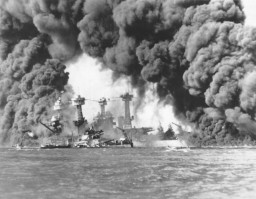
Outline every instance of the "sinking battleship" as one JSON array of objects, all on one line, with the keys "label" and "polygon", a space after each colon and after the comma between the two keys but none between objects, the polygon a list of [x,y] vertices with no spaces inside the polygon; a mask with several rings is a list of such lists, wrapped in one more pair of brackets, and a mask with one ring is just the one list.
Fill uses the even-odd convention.
[{"label": "sinking battleship", "polygon": [[63,104],[60,96],[57,101],[55,103],[53,109],[57,114],[58,115],[53,115],[50,122],[47,124],[41,121],[38,122],[45,127],[45,128],[51,132],[51,135],[48,137],[43,139],[43,143],[41,143],[40,148],[43,149],[65,148],[71,148],[72,144],[72,137],[71,139],[65,136],[62,136],[63,127],[63,123],[61,121],[62,117],[61,112],[63,108]]},{"label": "sinking battleship", "polygon": [[[76,117],[73,123],[73,127],[70,127],[67,131],[67,121],[64,121],[62,113],[65,105],[62,102],[61,96],[58,98],[53,107],[55,113],[49,122],[38,121],[44,127],[48,132],[48,136],[44,137],[40,143],[40,148],[43,149],[68,148],[86,148],[109,147],[143,147],[147,146],[154,147],[163,147],[167,146],[180,147],[184,147],[174,134],[175,133],[169,127],[170,133],[168,137],[168,133],[164,132],[162,128],[157,129],[161,136],[157,138],[149,134],[155,130],[151,127],[143,127],[137,128],[132,126],[132,120],[134,119],[130,112],[130,103],[132,100],[133,96],[127,92],[119,97],[124,101],[124,116],[119,116],[117,124],[114,122],[114,118],[110,112],[106,112],[105,108],[107,104],[106,98],[102,98],[96,102],[99,103],[101,112],[96,116],[90,125],[83,116],[82,107],[85,103],[85,98],[78,95],[71,99],[71,105],[76,108]],[[24,147],[20,143],[17,147]],[[64,129],[69,133],[63,133]]]},{"label": "sinking battleship", "polygon": [[[132,139],[125,135],[122,139],[116,140],[118,139],[109,139],[103,138],[104,132],[103,130],[93,126],[91,128],[90,126],[83,116],[82,107],[85,103],[85,98],[78,95],[71,100],[73,106],[76,107],[76,118],[73,122],[77,132],[75,134],[72,130],[72,134],[68,136],[62,136],[63,126],[63,122],[61,121],[62,115],[61,117],[61,112],[63,108],[63,105],[60,97],[56,102],[53,109],[58,113],[54,117],[53,115],[51,121],[48,125],[40,121],[41,126],[42,125],[53,134],[45,140],[47,140],[39,147],[42,149],[65,148],[89,148],[102,147],[125,146],[129,146],[133,147]],[[102,101],[99,102],[102,103]]]},{"label": "sinking battleship", "polygon": [[97,102],[99,103],[101,112],[93,119],[92,126],[97,130],[103,129],[108,137],[119,137],[121,141],[122,139],[124,144],[125,143],[130,142],[134,139],[137,140],[142,139],[143,136],[147,136],[148,134],[147,133],[154,130],[152,127],[144,127],[138,128],[132,127],[132,121],[134,118],[130,113],[130,100],[131,102],[133,96],[128,93],[124,94],[117,98],[121,98],[124,102],[124,116],[119,116],[117,120],[119,121],[115,122],[114,123],[114,118],[110,112],[106,112],[105,108],[108,103],[111,100],[106,100],[106,98],[102,98],[98,101]]},{"label": "sinking battleship", "polygon": [[[179,148],[186,148],[187,146],[183,140],[180,137],[176,135],[172,128],[171,123],[165,133],[161,125],[156,129],[149,127],[136,127],[131,124],[134,118],[131,114],[130,107],[130,103],[133,99],[133,95],[128,92],[120,96],[120,97],[124,103],[124,116],[118,116],[117,123],[113,121],[113,117],[112,114],[105,111],[105,107],[107,104],[107,99],[103,98],[97,102],[100,104],[101,113],[97,115],[94,119],[93,125],[96,130],[102,129],[107,132],[111,132],[110,134],[116,137],[123,135],[119,140],[123,139],[123,143],[127,144],[131,144],[131,146],[140,147],[167,147],[169,146]],[[179,125],[173,123],[181,129],[183,128]]]}]

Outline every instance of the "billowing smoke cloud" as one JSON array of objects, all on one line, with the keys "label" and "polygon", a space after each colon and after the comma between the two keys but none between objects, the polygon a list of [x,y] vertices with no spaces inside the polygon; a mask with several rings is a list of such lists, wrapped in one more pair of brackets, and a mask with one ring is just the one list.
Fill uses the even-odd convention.
[{"label": "billowing smoke cloud", "polygon": [[57,93],[64,89],[68,79],[68,74],[64,72],[65,67],[60,63],[76,58],[82,51],[99,60],[103,66],[109,68],[114,71],[113,79],[119,78],[123,75],[130,76],[134,87],[138,89],[138,93],[143,97],[148,87],[147,82],[157,83],[157,92],[160,99],[164,99],[168,96],[178,118],[187,124],[191,124],[199,132],[190,137],[192,141],[205,145],[254,143],[255,133],[255,97],[253,93],[256,87],[254,82],[256,57],[255,53],[256,29],[243,26],[245,18],[240,0],[89,0],[58,0],[54,1],[46,0],[0,0],[0,55],[2,59],[0,77],[0,102],[4,132],[12,132],[19,129],[16,125],[23,124],[22,120],[34,122],[48,113],[49,107]]},{"label": "billowing smoke cloud", "polygon": [[78,30],[76,23],[82,15],[82,1],[14,1],[12,0],[8,1],[2,0],[0,4],[0,55],[1,59],[0,64],[0,104],[1,114],[0,137],[2,142],[10,141],[23,132],[34,128],[36,133],[40,134],[40,127],[37,128],[39,120],[49,119],[52,109],[52,105],[59,95],[61,91],[66,90],[72,92],[66,85],[68,81],[68,73],[65,72],[65,66],[60,62],[72,59],[81,52],[79,45],[76,39],[78,35]]}]

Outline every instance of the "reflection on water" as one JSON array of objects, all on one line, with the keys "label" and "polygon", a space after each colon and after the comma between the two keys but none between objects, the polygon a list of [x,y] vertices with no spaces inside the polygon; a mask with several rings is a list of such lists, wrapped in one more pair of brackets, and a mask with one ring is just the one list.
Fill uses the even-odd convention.
[{"label": "reflection on water", "polygon": [[218,198],[256,198],[256,149],[197,149],[188,151],[180,150],[175,151],[162,148],[128,148],[98,149],[86,149],[22,150],[19,151],[7,149],[0,149],[0,198],[69,198],[163,198],[176,198],[180,199],[187,198],[199,199]]}]

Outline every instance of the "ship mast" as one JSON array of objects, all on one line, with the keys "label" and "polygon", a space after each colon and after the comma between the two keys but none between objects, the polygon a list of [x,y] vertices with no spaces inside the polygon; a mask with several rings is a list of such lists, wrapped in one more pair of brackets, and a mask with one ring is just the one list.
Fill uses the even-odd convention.
[{"label": "ship mast", "polygon": [[83,116],[82,109],[82,105],[86,104],[85,103],[85,98],[80,96],[80,95],[77,96],[71,99],[72,103],[72,105],[76,107],[76,113],[77,117],[76,120],[73,121],[75,126],[77,127],[78,134],[79,136],[79,127],[83,125],[84,123],[88,123],[87,122]]},{"label": "ship mast", "polygon": [[101,110],[101,116],[102,118],[106,116],[105,106],[107,105],[107,102],[106,98],[101,98],[98,102],[100,106]]},{"label": "ship mast", "polygon": [[125,106],[125,115],[123,129],[131,129],[132,127],[132,122],[131,124],[132,119],[130,115],[130,101],[132,101],[133,95],[129,94],[129,92],[125,93],[125,94],[120,96],[124,102]]}]

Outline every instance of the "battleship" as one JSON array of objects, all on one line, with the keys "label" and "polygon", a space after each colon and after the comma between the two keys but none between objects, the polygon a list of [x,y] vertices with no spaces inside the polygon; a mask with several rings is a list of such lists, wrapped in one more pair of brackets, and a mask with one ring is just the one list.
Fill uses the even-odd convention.
[{"label": "battleship", "polygon": [[131,116],[130,105],[131,100],[132,102],[133,96],[133,95],[128,92],[126,92],[126,93],[120,96],[120,97],[124,103],[124,116],[119,116],[116,128],[112,127],[111,127],[114,131],[118,131],[127,136],[131,137],[133,141],[133,145],[137,147],[167,147],[184,148],[188,148],[188,146],[183,138],[186,137],[183,135],[187,134],[187,132],[185,133],[181,126],[172,122],[172,124],[176,125],[178,128],[179,132],[182,132],[182,137],[181,134],[177,136],[174,131],[171,124],[169,126],[167,130],[168,131],[164,131],[162,125],[161,127],[161,123],[157,129],[155,129],[152,127],[136,127],[132,125],[132,121],[134,120],[134,116]]},{"label": "battleship", "polygon": [[[43,138],[40,144],[41,149],[72,148],[86,148],[119,147],[168,147],[187,148],[188,146],[177,137],[174,132],[171,125],[165,133],[161,125],[156,130],[151,127],[136,127],[131,125],[134,118],[131,114],[130,107],[130,103],[132,100],[133,96],[128,92],[120,96],[120,97],[124,103],[124,116],[119,116],[116,123],[112,114],[105,110],[109,100],[102,98],[99,100],[92,100],[99,104],[100,108],[100,113],[94,118],[92,123],[89,124],[83,115],[82,107],[85,103],[86,99],[78,95],[71,99],[68,105],[72,105],[76,109],[75,118],[73,122],[73,127],[69,127],[69,132],[64,134],[63,131],[67,126],[66,122],[64,121],[62,112],[65,111],[64,105],[60,96],[54,104],[53,109],[55,113],[51,118],[50,122],[39,121],[39,124],[43,126],[49,135]],[[16,145],[16,148],[26,147],[21,143]],[[178,126],[181,130],[181,126],[174,123],[173,124]],[[151,132],[157,132],[154,134]]]},{"label": "battleship", "polygon": [[[44,126],[48,130],[51,132],[51,136],[47,138],[45,142],[39,147],[42,149],[65,148],[87,148],[108,147],[121,146],[123,147],[128,146],[133,147],[133,143],[131,138],[124,133],[122,138],[118,139],[107,139],[103,137],[104,131],[98,127],[101,126],[106,129],[106,122],[99,120],[97,122],[98,125],[89,125],[85,119],[83,115],[82,107],[85,103],[85,98],[78,95],[71,99],[72,106],[76,107],[76,119],[73,121],[75,132],[72,129],[71,135],[67,136],[62,136],[63,127],[63,123],[61,113],[63,109],[63,104],[60,97],[55,103],[53,108],[57,115],[52,116],[51,121],[48,125],[40,121],[40,124]],[[105,104],[105,100],[100,100],[99,103],[103,105]],[[105,115],[105,107],[102,111],[102,115]],[[109,122],[109,116],[107,120]]]}]

